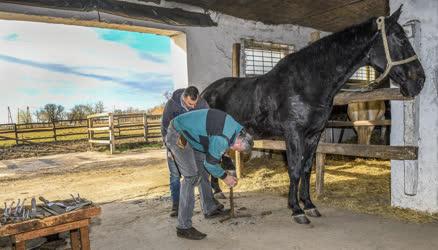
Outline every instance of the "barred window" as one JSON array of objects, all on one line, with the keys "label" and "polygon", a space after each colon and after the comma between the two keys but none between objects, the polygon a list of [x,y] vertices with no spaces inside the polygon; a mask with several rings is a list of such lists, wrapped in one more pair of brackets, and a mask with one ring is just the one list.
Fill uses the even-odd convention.
[{"label": "barred window", "polygon": [[273,43],[271,42],[263,42],[251,40],[244,40],[243,45],[244,43],[243,58],[244,72],[245,76],[250,77],[264,74],[271,70],[282,58],[291,53],[295,51],[295,46],[293,45]]},{"label": "barred window", "polygon": [[359,68],[353,75],[350,79],[350,80],[357,81],[362,81],[371,82],[369,81],[375,80],[375,75],[376,77],[375,70],[370,66],[366,66]]},{"label": "barred window", "polygon": [[359,68],[348,81],[346,84],[345,88],[347,89],[351,89],[366,88],[369,84],[372,81],[376,79],[376,73],[374,69],[370,66],[364,66],[360,68]]}]

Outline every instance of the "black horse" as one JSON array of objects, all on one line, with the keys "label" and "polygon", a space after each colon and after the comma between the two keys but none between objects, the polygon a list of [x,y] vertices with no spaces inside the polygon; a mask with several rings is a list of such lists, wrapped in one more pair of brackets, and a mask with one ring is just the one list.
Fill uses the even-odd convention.
[{"label": "black horse", "polygon": [[[320,215],[310,198],[309,186],[312,163],[319,139],[332,110],[334,97],[358,68],[365,65],[370,65],[399,84],[401,93],[405,96],[412,97],[418,95],[424,85],[425,77],[423,69],[401,26],[397,22],[401,12],[401,7],[389,17],[372,18],[367,21],[326,37],[284,58],[269,72],[260,76],[248,78],[223,78],[213,83],[204,90],[202,95],[211,107],[225,111],[246,127],[256,138],[280,138],[285,140],[287,148],[288,173],[290,178],[290,185],[288,203],[295,221],[301,224],[310,223],[304,212],[309,216],[319,217]],[[300,207],[298,197],[304,205],[304,211]],[[300,183],[299,198],[298,187]]]}]

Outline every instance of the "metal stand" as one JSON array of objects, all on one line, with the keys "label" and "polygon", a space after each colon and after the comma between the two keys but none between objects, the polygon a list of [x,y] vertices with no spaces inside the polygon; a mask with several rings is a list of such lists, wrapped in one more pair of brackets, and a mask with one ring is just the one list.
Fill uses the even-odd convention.
[{"label": "metal stand", "polygon": [[233,189],[231,186],[230,191],[230,196],[229,194],[230,200],[230,214],[226,217],[220,220],[221,224],[222,223],[233,218],[237,218],[252,217],[252,215],[248,214],[241,214],[237,215],[235,214],[234,205],[233,193]]}]

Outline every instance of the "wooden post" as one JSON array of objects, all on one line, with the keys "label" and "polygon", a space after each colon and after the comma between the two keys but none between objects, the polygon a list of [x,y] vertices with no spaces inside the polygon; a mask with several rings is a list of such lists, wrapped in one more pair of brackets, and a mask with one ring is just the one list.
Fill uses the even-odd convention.
[{"label": "wooden post", "polygon": [[240,43],[235,43],[233,44],[232,55],[232,77],[239,77],[240,75],[240,51],[241,47]]},{"label": "wooden post", "polygon": [[54,141],[57,141],[56,126],[56,125],[55,121],[52,121],[53,129],[53,135]]},{"label": "wooden post", "polygon": [[80,239],[79,230],[77,229],[73,230],[71,230],[70,233],[71,249],[74,250],[80,250]]},{"label": "wooden post", "polygon": [[110,150],[110,154],[113,154],[115,150],[115,146],[114,129],[114,117],[112,113],[109,113],[109,138]]},{"label": "wooden post", "polygon": [[88,133],[88,137],[90,150],[93,150],[93,145],[91,141],[92,139],[93,141],[93,131],[90,129],[93,128],[93,121],[92,119],[94,118],[89,118],[87,119]]},{"label": "wooden post", "polygon": [[147,115],[145,112],[143,115],[143,120],[144,134],[144,138],[145,142],[148,142],[148,128],[147,119]]},{"label": "wooden post", "polygon": [[[232,49],[232,77],[239,77],[240,75],[240,53],[241,47],[240,43],[234,43]],[[236,172],[237,179],[242,177],[242,172],[243,166],[241,158],[241,154],[239,151],[235,151]]]},{"label": "wooden post", "polygon": [[23,250],[27,249],[25,247],[25,241],[23,241],[19,242],[13,243],[13,245],[12,249],[15,250]]},{"label": "wooden post", "polygon": [[16,145],[20,144],[19,143],[18,138],[17,128],[17,125],[18,124],[14,123],[14,130]]},{"label": "wooden post", "polygon": [[237,178],[241,178],[243,175],[243,163],[241,157],[241,153],[239,151],[235,151],[235,155],[236,169],[236,174]]},{"label": "wooden post", "polygon": [[89,230],[89,227],[87,226],[83,227],[80,228],[81,248],[83,250],[90,250]]},{"label": "wooden post", "polygon": [[[316,153],[315,157],[315,161],[316,181],[315,180],[316,187],[316,196],[319,197],[323,195],[324,189],[324,171],[325,159],[326,155],[322,153]],[[326,137],[325,128],[320,137],[320,142],[324,142],[326,141]]]},{"label": "wooden post", "polygon": [[324,170],[325,158],[325,154],[320,153],[316,153],[315,165],[316,173],[316,193],[317,197],[319,197],[323,195],[324,189]]}]

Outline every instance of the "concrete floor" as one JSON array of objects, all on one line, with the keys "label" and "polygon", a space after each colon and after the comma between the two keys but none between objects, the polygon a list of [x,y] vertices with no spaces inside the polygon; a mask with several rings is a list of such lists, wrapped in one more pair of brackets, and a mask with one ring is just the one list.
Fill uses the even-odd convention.
[{"label": "concrete floor", "polygon": [[[313,218],[310,225],[299,225],[293,222],[289,211],[285,206],[285,198],[279,196],[259,194],[241,194],[236,200],[238,207],[246,207],[241,213],[250,213],[254,217],[236,219],[222,224],[217,220],[205,220],[200,212],[193,218],[194,226],[199,230],[208,234],[207,238],[201,241],[191,241],[177,238],[175,231],[176,219],[168,218],[169,203],[164,200],[139,200],[131,202],[107,204],[103,206],[103,213],[100,220],[92,229],[91,241],[94,249],[326,249],[438,249],[438,224],[412,224],[391,220],[376,216],[366,215],[330,208],[319,208],[324,217],[318,218]],[[262,216],[261,214],[268,211],[273,214]]]}]

